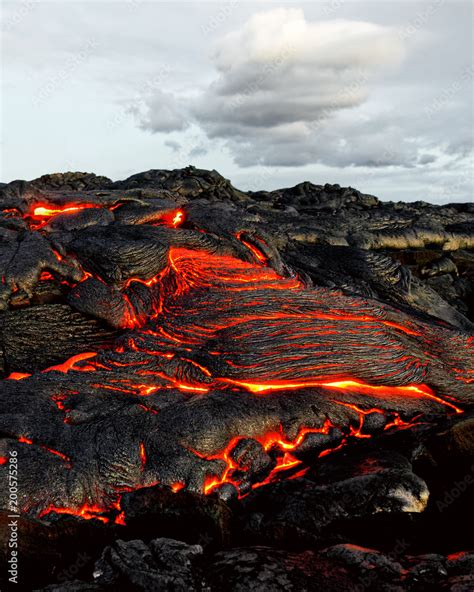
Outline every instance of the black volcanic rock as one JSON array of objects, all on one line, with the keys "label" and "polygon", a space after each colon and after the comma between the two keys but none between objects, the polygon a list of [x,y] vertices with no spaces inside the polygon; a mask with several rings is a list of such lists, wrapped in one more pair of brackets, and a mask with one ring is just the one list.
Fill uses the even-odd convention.
[{"label": "black volcanic rock", "polygon": [[151,539],[159,533],[163,536],[173,536],[188,543],[198,544],[204,547],[218,548],[229,544],[231,538],[232,522],[232,514],[229,507],[220,499],[216,496],[203,497],[194,493],[179,490],[175,493],[170,487],[155,486],[124,494],[121,499],[120,507],[124,514],[128,532],[137,537]]},{"label": "black volcanic rock", "polygon": [[32,181],[31,185],[40,190],[65,190],[84,191],[100,189],[105,189],[112,186],[112,180],[104,176],[98,176],[92,173],[78,172],[69,172],[67,173],[56,173],[44,175]]},{"label": "black volcanic rock", "polygon": [[268,544],[296,546],[314,545],[331,539],[333,525],[349,518],[363,518],[378,513],[422,512],[426,506],[429,494],[426,484],[413,473],[409,461],[401,455],[381,451],[373,455],[361,454],[350,454],[347,460],[335,458],[330,465],[317,468],[315,481],[309,478],[278,483],[270,487],[257,489],[244,500],[242,532],[251,541],[264,541]]},{"label": "black volcanic rock", "polygon": [[[20,500],[27,555],[37,545],[51,546],[29,561],[31,589],[50,583],[49,590],[374,590],[463,590],[472,583],[472,564],[465,527],[472,515],[471,490],[473,377],[474,211],[471,204],[390,203],[339,185],[303,183],[282,190],[242,192],[218,173],[189,167],[178,170],[151,170],[117,182],[88,173],[62,173],[0,186],[0,371],[1,479],[6,479],[10,449],[17,451],[22,472]],[[86,548],[88,560],[73,574],[67,567]]]},{"label": "black volcanic rock", "polygon": [[306,592],[342,592],[353,590],[400,592],[404,591],[419,592],[435,590],[469,591],[472,580],[470,558],[469,554],[458,554],[460,558],[452,559],[440,555],[428,554],[401,558],[397,555],[385,554],[373,549],[349,544],[340,544],[327,547],[319,551],[309,550],[294,552],[263,546],[237,547],[206,556],[202,556],[202,548],[169,539],[159,538],[146,543],[140,540],[118,541],[112,546],[106,548],[94,568],[94,581],[77,580],[44,588],[43,592],[96,591],[106,592],[119,589],[134,591],[217,592],[225,589],[234,592],[284,592],[291,590]]},{"label": "black volcanic rock", "polygon": [[145,592],[152,590],[172,590],[176,592],[197,592],[202,589],[200,578],[193,567],[193,563],[202,553],[202,547],[195,545],[191,546],[179,541],[161,538],[151,541],[147,546],[143,541],[137,540],[124,542],[119,540],[111,547],[105,549],[100,560],[96,564],[94,572],[95,579],[103,586],[115,589],[126,589],[141,590]]},{"label": "black volcanic rock", "polygon": [[228,180],[223,177],[215,170],[209,171],[190,166],[183,169],[173,170],[152,170],[134,175],[124,180],[114,183],[113,188],[118,189],[149,188],[166,191],[191,199],[199,197],[211,200],[221,200],[225,199],[236,200],[246,199],[245,194],[234,188]]},{"label": "black volcanic rock", "polygon": [[335,211],[348,207],[365,209],[375,207],[380,204],[379,200],[374,196],[364,194],[352,188],[342,188],[338,185],[325,184],[324,186],[319,185],[315,185],[309,182],[305,182],[299,184],[294,187],[270,192],[266,198],[278,205],[290,205],[294,207],[299,211],[303,213],[312,213],[312,211],[324,210]]}]

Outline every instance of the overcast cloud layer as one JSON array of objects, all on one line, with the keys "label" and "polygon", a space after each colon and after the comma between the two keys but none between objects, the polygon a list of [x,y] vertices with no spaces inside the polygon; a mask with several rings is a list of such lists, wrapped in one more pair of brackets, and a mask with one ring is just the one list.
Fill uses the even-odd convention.
[{"label": "overcast cloud layer", "polygon": [[33,177],[56,170],[89,170],[116,178],[150,168],[176,168],[191,163],[204,168],[216,168],[238,186],[252,189],[291,185],[304,180],[349,184],[387,199],[442,201],[471,201],[473,181],[472,42],[472,3],[468,1],[384,2],[333,1],[300,3],[234,2],[70,2],[60,2],[3,2],[2,7],[3,48],[2,80],[5,91],[2,112],[2,181]]}]

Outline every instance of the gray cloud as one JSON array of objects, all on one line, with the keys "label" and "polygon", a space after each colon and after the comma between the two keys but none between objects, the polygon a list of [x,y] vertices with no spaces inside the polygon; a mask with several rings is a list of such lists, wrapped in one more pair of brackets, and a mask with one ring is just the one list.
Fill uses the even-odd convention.
[{"label": "gray cloud", "polygon": [[[275,166],[300,166],[317,162],[339,167],[360,166],[380,167],[393,165],[407,167],[431,164],[438,157],[430,152],[436,144],[431,137],[417,134],[419,127],[412,108],[402,124],[391,112],[366,114],[364,107],[371,99],[372,89],[376,81],[402,64],[407,55],[408,49],[405,38],[395,28],[357,20],[342,20],[311,22],[306,19],[302,10],[281,8],[255,14],[238,30],[227,34],[217,41],[213,57],[217,76],[211,84],[190,100],[185,101],[179,96],[158,92],[146,101],[140,123],[142,128],[154,132],[182,131],[191,123],[199,125],[209,138],[222,140],[237,164],[242,167],[258,165]],[[468,144],[465,140],[450,143],[450,153],[461,150],[467,154]],[[408,119],[414,127],[407,131]]]},{"label": "gray cloud", "polygon": [[140,123],[140,127],[155,132],[164,132],[181,131],[189,127],[189,121],[183,116],[184,109],[179,100],[173,94],[164,92],[157,89],[147,101],[142,109],[138,108],[137,113]]},{"label": "gray cloud", "polygon": [[180,143],[174,140],[166,140],[164,143],[164,145],[171,149],[174,152],[179,152],[181,149],[182,148]]},{"label": "gray cloud", "polygon": [[200,157],[206,155],[208,151],[204,146],[200,145],[201,146],[196,146],[192,148],[189,152],[189,157],[191,158],[195,158]]}]

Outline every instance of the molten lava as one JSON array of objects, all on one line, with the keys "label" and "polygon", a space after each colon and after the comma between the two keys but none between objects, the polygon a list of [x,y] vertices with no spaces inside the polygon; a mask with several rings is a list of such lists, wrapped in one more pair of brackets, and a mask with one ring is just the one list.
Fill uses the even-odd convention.
[{"label": "molten lava", "polygon": [[41,220],[45,218],[49,218],[58,214],[69,213],[77,212],[85,209],[94,208],[98,208],[99,206],[92,204],[82,204],[78,205],[70,205],[61,207],[57,207],[35,206],[30,216],[35,219]]},{"label": "molten lava", "polygon": [[31,229],[40,230],[54,218],[59,215],[66,214],[73,214],[88,209],[97,209],[101,206],[94,204],[89,204],[85,203],[83,204],[69,204],[61,206],[57,206],[49,204],[39,205],[35,205],[25,217],[26,220],[31,220]]},{"label": "molten lava", "polygon": [[[66,444],[75,439],[73,430],[87,415],[97,393],[97,401],[107,400],[118,406],[135,405],[129,415],[151,429],[138,437],[126,451],[137,472],[121,481],[137,489],[153,471],[154,463],[163,462],[155,472],[174,493],[191,486],[208,495],[229,484],[242,496],[252,489],[282,478],[300,478],[308,469],[307,458],[322,459],[355,439],[370,439],[370,419],[379,422],[378,432],[412,427],[426,413],[462,413],[462,398],[473,379],[472,356],[473,340],[446,328],[424,322],[382,304],[334,290],[310,287],[296,274],[281,275],[270,266],[269,246],[262,240],[241,232],[235,236],[249,252],[246,262],[235,256],[235,244],[226,246],[181,227],[186,218],[183,209],[176,209],[155,217],[148,227],[157,237],[163,257],[151,278],[133,268],[115,273],[112,283],[77,256],[76,270],[86,266],[80,288],[94,282],[110,290],[92,303],[107,307],[109,297],[120,321],[113,326],[125,330],[110,349],[80,353],[39,373],[47,384],[60,385],[48,402],[55,414],[55,430],[67,429]],[[186,410],[215,404],[215,426],[204,411],[204,425],[187,420],[178,427],[175,448],[186,457],[176,460],[177,473],[166,473],[174,459],[157,458],[151,434],[167,407],[167,402],[175,395]],[[94,483],[94,495],[75,508],[50,506],[40,512],[42,517],[54,511],[107,521],[101,502],[108,498],[102,483]],[[27,217],[39,229],[56,216],[104,206],[85,204],[57,206],[38,203]],[[68,471],[76,458],[37,441],[35,432],[27,430],[17,441],[52,456]],[[192,461],[201,462],[189,480],[177,468]],[[220,418],[228,398],[236,408],[235,417]],[[7,378],[28,383],[29,374],[13,372]],[[68,260],[67,250],[54,253],[59,264]],[[245,423],[238,423],[249,407],[256,414]],[[162,243],[168,235],[176,234],[178,238],[166,249]],[[38,275],[41,282],[54,278],[47,270]],[[253,453],[238,455],[251,440]],[[118,521],[123,524],[123,515],[117,501]],[[277,417],[291,408],[285,422]],[[119,473],[125,463],[114,458]],[[106,415],[103,409],[96,413],[101,422]],[[91,400],[90,406],[84,402],[84,392]],[[149,260],[156,261],[158,247]]]}]

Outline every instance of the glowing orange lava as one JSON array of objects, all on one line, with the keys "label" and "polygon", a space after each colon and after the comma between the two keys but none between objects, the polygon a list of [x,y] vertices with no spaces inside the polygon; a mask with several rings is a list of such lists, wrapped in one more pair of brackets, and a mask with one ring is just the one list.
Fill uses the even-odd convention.
[{"label": "glowing orange lava", "polygon": [[153,225],[164,225],[170,228],[178,228],[184,223],[185,219],[185,212],[181,209],[176,209],[165,213],[160,215],[159,217]]},{"label": "glowing orange lava", "polygon": [[146,464],[147,460],[147,456],[144,444],[145,443],[141,442],[139,448],[139,452],[141,463],[142,470],[143,470]]},{"label": "glowing orange lava", "polygon": [[21,380],[30,376],[31,376],[31,374],[25,373],[15,372],[13,372],[5,378],[15,380]]},{"label": "glowing orange lava", "polygon": [[172,220],[172,226],[176,228],[177,227],[183,223],[184,219],[184,215],[183,211],[179,210],[175,213],[175,214]]},{"label": "glowing orange lava", "polygon": [[40,512],[39,517],[41,518],[52,512],[59,514],[67,514],[77,516],[86,519],[96,519],[104,523],[110,521],[106,517],[101,515],[106,511],[99,506],[91,504],[84,504],[77,509],[64,507],[50,506]]},{"label": "glowing orange lava", "polygon": [[269,261],[266,255],[254,245],[248,241],[243,237],[243,233],[239,232],[236,236],[238,240],[240,240],[252,253],[257,261],[263,265],[264,265]]},{"label": "glowing orange lava", "polygon": [[91,366],[76,366],[77,363],[83,360],[89,359],[96,356],[98,354],[95,352],[85,352],[71,357],[63,363],[47,368],[43,372],[57,371],[61,372],[66,373],[71,370],[80,371],[88,371],[95,370],[95,368]]},{"label": "glowing orange lava", "polygon": [[56,216],[63,214],[72,214],[87,209],[97,209],[103,207],[99,205],[87,203],[81,204],[69,204],[63,205],[41,204],[37,204],[32,207],[30,211],[25,217],[30,219],[34,222],[30,226],[36,230],[40,230],[42,228],[51,220]]},{"label": "glowing orange lava", "polygon": [[185,483],[181,482],[178,481],[178,482],[173,483],[171,486],[172,491],[175,493],[182,490],[185,486]]},{"label": "glowing orange lava", "polygon": [[99,206],[92,204],[81,204],[79,205],[71,205],[60,207],[56,207],[36,206],[33,210],[31,216],[35,218],[39,218],[50,217],[59,214],[66,213],[70,213],[80,211],[84,209],[94,208],[98,208]]},{"label": "glowing orange lava", "polygon": [[[338,408],[334,415],[342,425],[335,425],[326,417],[313,421],[322,425],[302,425],[290,438],[276,422],[263,433],[232,434],[224,449],[209,455],[189,449],[201,459],[221,462],[222,472],[205,476],[203,488],[205,494],[210,494],[224,484],[233,484],[241,497],[250,489],[260,487],[283,477],[296,478],[306,474],[306,452],[316,440],[315,456],[322,458],[339,450],[354,438],[370,438],[363,428],[369,414],[378,413],[384,430],[410,428],[421,415],[403,417],[390,409],[403,399],[428,399],[458,414],[464,411],[457,406],[458,401],[446,393],[435,393],[426,382],[431,384],[427,368],[436,352],[432,337],[423,323],[368,301],[334,291],[306,290],[304,282],[297,276],[283,277],[270,267],[264,241],[238,232],[236,237],[252,254],[253,262],[243,261],[230,254],[236,247],[213,253],[214,245],[202,250],[171,246],[162,271],[151,278],[129,277],[116,287],[123,299],[123,317],[118,324],[124,329],[132,329],[114,349],[111,361],[95,352],[83,352],[42,372],[97,372],[90,387],[112,392],[111,397],[131,396],[150,397],[151,406],[133,401],[143,411],[158,414],[152,404],[170,389],[183,390],[182,397],[199,402],[207,392],[219,391],[223,399],[238,392],[247,399],[282,392],[297,398],[303,389],[318,388]],[[268,475],[252,485],[241,477],[250,468],[235,453],[235,447],[248,437],[258,442],[258,452],[268,460]],[[44,224],[56,215],[75,212],[93,205],[46,206],[41,204],[34,207],[29,217]],[[49,507],[42,515],[51,511],[107,521],[102,507],[85,504],[77,509]],[[151,222],[177,229],[186,219],[182,209],[168,211]],[[144,285],[152,295],[151,313],[136,305],[135,292],[145,292]],[[457,381],[471,383],[473,370],[464,370],[457,359],[452,371]],[[65,454],[21,436],[18,442],[38,446],[69,464],[70,460]],[[138,442],[134,458],[144,472],[148,459],[144,442]],[[65,394],[57,394],[50,397],[57,408],[67,414]],[[104,371],[121,368],[120,378],[104,379]],[[115,523],[124,525],[124,516],[118,500],[113,506],[119,512]],[[167,483],[174,493],[186,487],[183,481]],[[29,374],[14,371],[7,378],[14,380],[28,378]],[[47,270],[40,274],[41,281],[54,279]],[[138,353],[134,362],[119,354]],[[322,451],[318,442],[329,442],[332,446]],[[63,260],[62,254],[55,252],[58,262]],[[311,434],[330,436],[326,440]],[[83,280],[92,275],[84,271]]]},{"label": "glowing orange lava", "polygon": [[457,413],[462,413],[463,410],[435,395],[431,388],[424,384],[399,386],[373,385],[359,381],[351,380],[335,381],[327,382],[323,380],[310,380],[290,382],[291,381],[271,381],[264,383],[247,382],[221,378],[220,381],[240,386],[253,393],[259,394],[282,390],[295,390],[316,387],[354,392],[360,394],[368,394],[383,397],[397,396],[414,397],[425,397],[430,398],[452,409]]}]

